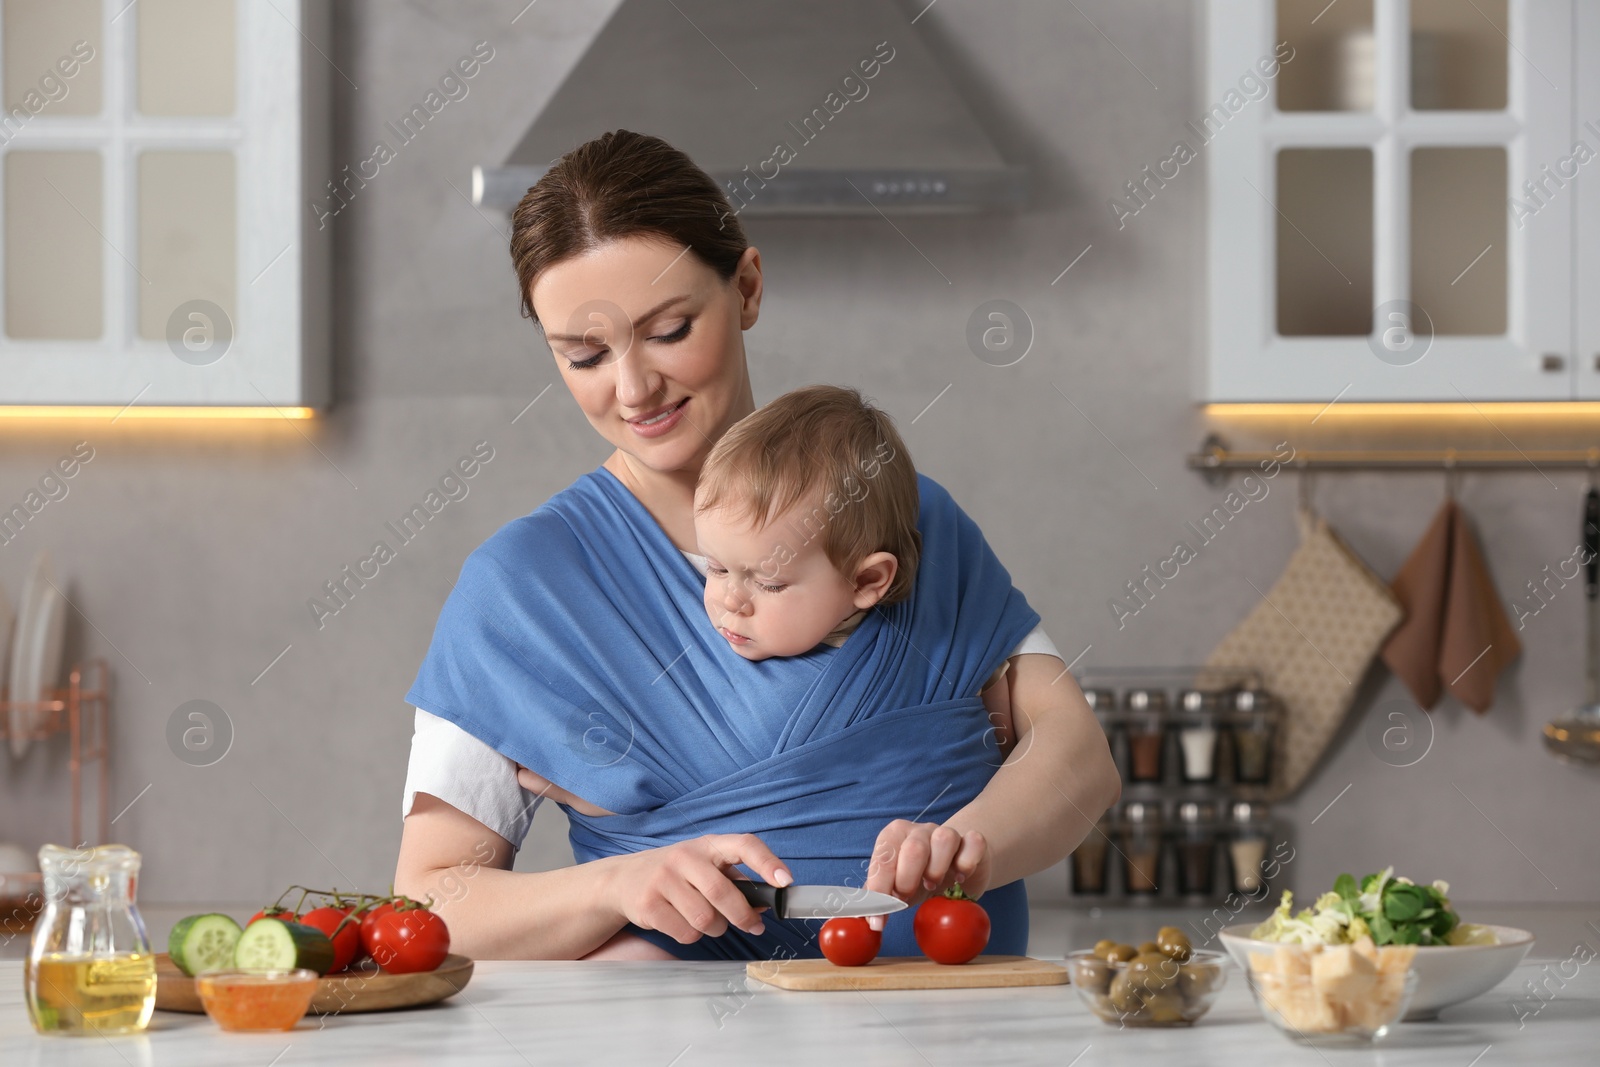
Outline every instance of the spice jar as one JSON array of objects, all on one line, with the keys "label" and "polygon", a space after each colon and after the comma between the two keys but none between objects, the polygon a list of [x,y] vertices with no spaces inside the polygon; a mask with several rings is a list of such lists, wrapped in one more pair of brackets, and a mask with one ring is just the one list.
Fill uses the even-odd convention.
[{"label": "spice jar", "polygon": [[1280,713],[1275,700],[1270,693],[1261,690],[1243,689],[1234,694],[1231,728],[1234,759],[1234,778],[1238,783],[1267,784],[1271,777],[1273,750]]},{"label": "spice jar", "polygon": [[1099,823],[1095,826],[1072,853],[1070,867],[1072,892],[1076,895],[1091,896],[1106,894],[1107,889],[1108,859],[1110,849],[1109,834],[1111,830],[1109,817],[1103,816]]},{"label": "spice jar", "polygon": [[1123,805],[1122,813],[1123,829],[1124,883],[1127,892],[1132,895],[1151,895],[1157,892],[1161,853],[1161,808],[1156,802],[1130,801]]},{"label": "spice jar", "polygon": [[1088,688],[1083,690],[1083,696],[1105,734],[1118,774],[1124,778],[1128,777],[1128,765],[1126,743],[1117,721],[1115,691],[1107,688]]},{"label": "spice jar", "polygon": [[1232,805],[1229,850],[1232,889],[1240,893],[1255,895],[1263,889],[1263,869],[1267,851],[1270,816],[1268,806],[1260,802],[1238,801]]},{"label": "spice jar", "polygon": [[1124,697],[1125,727],[1129,757],[1129,780],[1139,782],[1160,782],[1163,777],[1164,724],[1167,701],[1165,691],[1136,688],[1127,691]]},{"label": "spice jar", "polygon": [[1218,737],[1215,711],[1216,698],[1214,693],[1197,689],[1188,689],[1179,693],[1178,736],[1182,776],[1186,782],[1212,782],[1216,780]]},{"label": "spice jar", "polygon": [[1180,804],[1177,811],[1179,827],[1176,844],[1180,893],[1191,896],[1208,896],[1212,894],[1214,883],[1214,857],[1216,846],[1215,807],[1208,801],[1188,801]]}]

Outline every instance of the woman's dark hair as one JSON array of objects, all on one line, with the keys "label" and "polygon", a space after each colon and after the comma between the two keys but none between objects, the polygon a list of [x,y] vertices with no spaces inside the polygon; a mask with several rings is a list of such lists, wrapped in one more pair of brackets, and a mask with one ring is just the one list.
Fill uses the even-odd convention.
[{"label": "woman's dark hair", "polygon": [[685,154],[658,137],[618,129],[602,135],[568,152],[528,190],[513,214],[510,250],[517,275],[523,315],[537,322],[530,295],[532,281],[547,267],[616,239],[644,236],[683,246],[726,280],[731,279],[749,242],[725,192]]}]

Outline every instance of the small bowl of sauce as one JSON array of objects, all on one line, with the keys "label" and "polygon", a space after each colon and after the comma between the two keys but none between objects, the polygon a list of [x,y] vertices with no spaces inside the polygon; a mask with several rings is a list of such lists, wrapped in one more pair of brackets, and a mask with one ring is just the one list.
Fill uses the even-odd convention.
[{"label": "small bowl of sauce", "polygon": [[305,1015],[317,988],[319,974],[309,969],[288,970],[229,970],[204,973],[196,977],[196,986],[205,1011],[224,1031],[243,1032],[281,1031],[292,1030]]}]

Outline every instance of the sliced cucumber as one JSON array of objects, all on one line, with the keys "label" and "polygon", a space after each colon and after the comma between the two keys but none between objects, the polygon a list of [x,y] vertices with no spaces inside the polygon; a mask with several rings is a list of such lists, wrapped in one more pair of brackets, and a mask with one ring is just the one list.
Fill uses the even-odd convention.
[{"label": "sliced cucumber", "polygon": [[216,912],[189,916],[179,921],[169,935],[168,950],[170,958],[187,975],[194,976],[204,972],[224,969],[234,966],[235,946],[241,935],[241,928],[231,917]]},{"label": "sliced cucumber", "polygon": [[330,970],[334,957],[333,943],[322,931],[303,924],[265,918],[251,923],[240,936],[234,950],[234,966],[245,969],[287,970],[303,967],[324,975]]}]

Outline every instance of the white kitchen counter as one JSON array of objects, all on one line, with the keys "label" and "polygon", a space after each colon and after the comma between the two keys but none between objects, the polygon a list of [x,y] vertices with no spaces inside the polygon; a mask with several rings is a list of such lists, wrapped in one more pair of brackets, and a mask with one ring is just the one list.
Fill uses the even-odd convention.
[{"label": "white kitchen counter", "polygon": [[1084,1067],[1105,1063],[1156,1062],[1195,1064],[1311,1064],[1326,1067],[1347,1063],[1478,1065],[1592,1063],[1600,1033],[1600,967],[1585,966],[1520,1028],[1511,1004],[1526,995],[1525,983],[1541,977],[1542,961],[1529,961],[1492,993],[1444,1013],[1443,1021],[1403,1025],[1374,1052],[1367,1050],[1319,1050],[1295,1046],[1261,1019],[1236,971],[1210,1014],[1191,1029],[1118,1031],[1089,1015],[1068,986],[991,990],[795,993],[746,982],[741,964],[482,962],[465,991],[435,1008],[307,1020],[294,1032],[278,1035],[225,1035],[206,1017],[157,1012],[148,1035],[125,1038],[35,1036],[21,1000],[21,963],[0,961],[0,1064],[10,1067],[62,1064],[114,1067],[306,1067],[349,1064],[420,1065],[644,1064],[648,1067],[684,1067],[703,1063],[848,1065],[891,1064],[931,1067],[1029,1063]]},{"label": "white kitchen counter", "polygon": [[[1570,958],[1578,941],[1600,949],[1600,907],[1463,906],[1474,920],[1529,928],[1540,938],[1532,957],[1495,991],[1445,1012],[1440,1022],[1404,1025],[1373,1051],[1315,1050],[1294,1045],[1261,1019],[1238,972],[1233,972],[1215,1008],[1191,1030],[1115,1030],[1088,1014],[1069,987],[878,993],[792,993],[745,981],[742,965],[714,963],[607,963],[481,962],[465,992],[437,1007],[407,1012],[309,1019],[285,1035],[225,1035],[208,1018],[157,1012],[149,1034],[132,1038],[43,1038],[33,1033],[21,998],[23,938],[4,946],[0,961],[0,1065],[7,1067],[60,1064],[115,1067],[290,1067],[356,1064],[400,1065],[593,1063],[680,1067],[701,1063],[802,1063],[844,1067],[881,1063],[931,1067],[1034,1063],[1063,1067],[1132,1062],[1136,1054],[1195,1064],[1302,1063],[1328,1067],[1351,1063],[1474,1065],[1593,1063],[1600,1040],[1600,960],[1583,966],[1563,984],[1553,962]],[[1207,914],[1195,909],[1083,909],[1042,906],[1033,909],[1030,948],[1040,958],[1056,958],[1103,935],[1135,940],[1167,922],[1198,929]],[[181,907],[143,909],[158,946]],[[1530,999],[1529,982],[1542,985],[1544,1002]]]},{"label": "white kitchen counter", "polygon": [[[1222,908],[1151,906],[1093,907],[1036,901],[1030,908],[1029,954],[1041,958],[1060,958],[1073,949],[1089,947],[1100,938],[1107,937],[1135,944],[1150,938],[1161,925],[1173,925],[1188,930],[1197,947],[1218,948],[1205,934],[1227,924],[1258,921],[1270,914],[1271,908],[1258,906],[1235,915]],[[1466,903],[1457,906],[1470,921],[1516,927],[1531,931],[1538,940],[1533,954],[1565,958],[1579,939],[1600,948],[1600,905],[1518,905]],[[210,902],[141,904],[140,908],[152,945],[163,951],[172,926],[185,915],[214,911],[230,914],[242,922],[265,902]],[[27,935],[0,936],[0,960],[24,959],[28,948]]]}]

